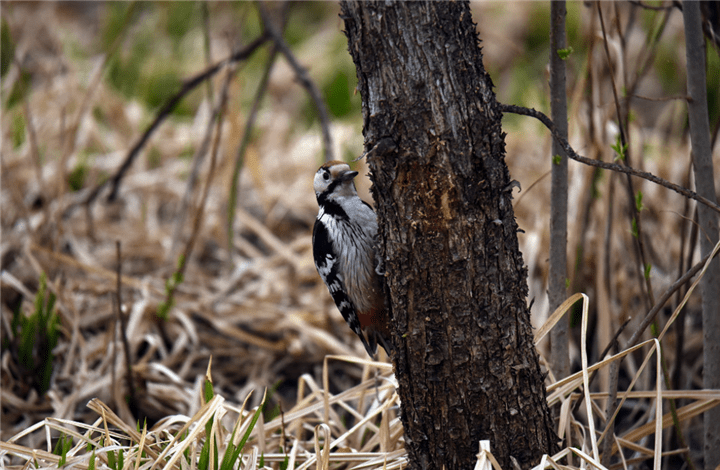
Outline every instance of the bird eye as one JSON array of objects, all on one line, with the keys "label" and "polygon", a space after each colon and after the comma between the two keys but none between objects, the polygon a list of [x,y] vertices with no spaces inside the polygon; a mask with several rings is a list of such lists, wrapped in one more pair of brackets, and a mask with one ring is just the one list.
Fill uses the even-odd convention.
[{"label": "bird eye", "polygon": [[326,181],[330,179],[330,177],[329,173],[325,172],[323,175],[324,180],[326,180]]}]

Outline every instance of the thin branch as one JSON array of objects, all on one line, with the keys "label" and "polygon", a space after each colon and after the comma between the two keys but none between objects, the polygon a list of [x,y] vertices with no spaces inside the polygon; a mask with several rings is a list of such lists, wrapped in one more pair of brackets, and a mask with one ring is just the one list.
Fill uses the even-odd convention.
[{"label": "thin branch", "polygon": [[659,102],[664,102],[678,100],[687,100],[689,97],[682,95],[677,95],[665,97],[649,97],[641,95],[635,94],[631,96],[634,98],[650,101]]},{"label": "thin branch", "polygon": [[251,135],[257,116],[260,105],[266,93],[271,73],[276,61],[278,49],[276,45],[274,45],[259,84],[252,106],[250,113],[246,121],[242,139],[238,148],[234,163],[231,181],[230,193],[228,198],[227,229],[229,261],[232,261],[233,233],[233,229],[237,204],[237,197],[239,186],[239,180],[240,172],[243,166],[245,153],[250,141]]},{"label": "thin branch", "polygon": [[[568,161],[558,141],[553,141],[551,152],[552,163],[550,225],[550,244],[548,286],[548,292],[550,311],[554,311],[567,296],[567,225],[568,191]],[[558,131],[566,140],[568,134],[566,72],[565,61],[559,56],[559,51],[566,48],[566,30],[565,26],[566,10],[565,0],[551,1],[550,16],[551,23],[550,38],[550,78],[551,112],[554,122],[558,123]],[[563,377],[569,375],[570,368],[569,349],[569,320],[565,317],[551,330],[551,363],[558,376]]]},{"label": "thin branch", "polygon": [[193,193],[198,181],[200,169],[210,146],[212,138],[214,126],[219,114],[220,104],[217,104],[207,124],[204,136],[194,155],[191,169],[186,184],[186,188],[181,201],[180,207],[176,214],[174,225],[171,247],[168,253],[169,258],[175,257],[176,248],[180,240]]},{"label": "thin branch", "polygon": [[123,346],[126,366],[126,376],[129,396],[128,405],[136,418],[139,405],[135,392],[134,378],[133,373],[131,356],[129,344],[127,336],[127,322],[125,316],[122,311],[121,283],[121,242],[117,239],[116,244],[117,267],[116,269],[116,314],[120,324],[120,334]]},{"label": "thin branch", "polygon": [[[183,279],[187,263],[192,253],[203,218],[210,187],[212,183],[215,171],[217,157],[227,105],[229,93],[229,86],[235,73],[235,66],[228,69],[219,100],[217,112],[217,117],[215,121],[215,135],[212,146],[210,163],[207,178],[194,220],[191,234],[179,259],[176,271],[168,282],[166,289],[166,298],[164,302],[158,306],[158,316],[161,319],[165,318],[174,301],[174,294],[180,283]],[[159,323],[164,338],[165,336],[164,321]]]},{"label": "thin branch", "polygon": [[644,179],[674,191],[683,196],[697,201],[719,213],[720,213],[720,206],[714,203],[690,190],[647,172],[637,170],[631,167],[584,157],[576,153],[567,141],[558,134],[554,124],[545,114],[537,110],[514,105],[498,103],[501,112],[506,113],[511,113],[533,117],[541,121],[551,132],[554,138],[559,141],[567,155],[574,160],[587,165],[608,170],[630,175]]},{"label": "thin branch", "polygon": [[624,348],[625,349],[631,348],[639,343],[642,335],[647,327],[652,323],[659,312],[674,293],[683,285],[692,279],[703,267],[712,253],[709,253],[691,268],[681,277],[672,284],[663,294],[652,309],[645,316],[639,326],[628,341]]},{"label": "thin branch", "polygon": [[318,111],[323,137],[323,143],[325,154],[325,161],[329,161],[334,160],[331,135],[329,129],[329,119],[328,112],[321,94],[319,90],[310,77],[306,69],[298,61],[283,38],[281,33],[269,16],[267,11],[262,2],[258,2],[259,11],[266,31],[270,36],[274,42],[279,52],[283,54],[295,73],[302,86],[307,90]]},{"label": "thin branch", "polygon": [[543,174],[536,179],[520,194],[514,204],[515,210],[517,212],[521,202],[526,195],[537,185],[544,180],[547,176],[551,175],[552,171],[548,170]]},{"label": "thin branch", "polygon": [[[616,350],[618,346],[618,340],[620,336],[632,319],[632,317],[628,317],[625,321],[616,331],[615,333],[604,349],[598,357],[598,360],[603,360],[608,353],[612,350]],[[579,398],[573,405],[572,414],[575,415],[584,401],[585,396],[582,392]],[[593,382],[600,370],[601,369],[596,369],[589,375],[588,385],[592,386]]]},{"label": "thin branch", "polygon": [[[203,2],[201,8],[202,14],[203,38],[205,61],[206,67],[209,67],[212,62],[210,31],[210,15],[208,2]],[[214,93],[212,81],[210,80],[206,81],[207,95],[210,102],[214,102]]]},{"label": "thin branch", "polygon": [[[222,104],[220,100],[215,106],[206,127],[205,133],[202,140],[193,157],[192,167],[187,180],[185,192],[179,209],[176,214],[175,226],[173,232],[171,247],[168,253],[168,258],[170,259],[175,256],[176,249],[179,242],[188,212],[188,208],[191,202],[192,195],[198,180],[199,171],[210,146],[213,133],[214,124],[218,118]],[[205,39],[205,56],[206,64],[211,63],[209,31],[209,27],[208,8],[207,3],[203,3],[203,18],[204,22],[203,27]],[[212,80],[207,80],[207,96],[208,102],[212,104],[214,101],[214,91],[212,85]]]},{"label": "thin branch", "polygon": [[[643,286],[643,279],[646,292],[645,300],[649,309],[655,302],[650,276],[644,276],[644,268],[647,264],[643,240],[642,219],[640,212],[634,200],[635,194],[632,179],[627,174],[625,188],[627,192],[629,219],[635,240],[636,273],[641,286]],[[619,131],[619,143],[622,149],[622,156],[626,165],[632,165],[631,155],[628,140],[628,111],[629,105],[621,106],[618,94],[615,73],[609,50],[607,34],[602,9],[600,2],[595,2],[602,33],[604,50],[611,81],[611,85]],[[607,432],[614,435],[614,421],[612,417],[615,413],[617,405],[617,396],[619,364],[613,362],[609,370],[609,395],[606,405]],[[611,439],[607,439],[603,442],[602,455],[602,464],[608,466],[611,461]],[[625,57],[622,53],[619,58],[622,74],[623,86],[627,87],[625,69],[623,60]],[[619,22],[616,27],[621,39],[620,52],[625,52],[625,43]]]},{"label": "thin branch", "polygon": [[[157,128],[174,109],[185,96],[206,80],[210,78],[227,65],[247,59],[262,45],[269,39],[268,35],[264,33],[245,47],[232,55],[186,81],[178,92],[167,100],[158,113],[155,119],[131,149],[120,167],[111,178],[95,187],[82,203],[89,206],[93,203],[107,184],[111,184],[111,190],[107,200],[112,201],[116,198],[120,183],[125,174],[129,169],[149,138]],[[66,212],[70,211],[77,204],[72,204]]]},{"label": "thin branch", "polygon": [[[663,294],[660,299],[644,318],[639,326],[622,349],[626,350],[631,348],[639,343],[645,330],[655,319],[655,318],[664,305],[680,287],[691,280],[697,273],[701,271],[712,254],[712,252],[707,255],[689,270],[680,278],[673,283]],[[608,421],[604,430],[601,435],[607,434],[608,430],[614,421]],[[617,364],[616,361],[611,364]]]},{"label": "thin branch", "polygon": [[668,9],[664,14],[661,22],[657,28],[653,27],[652,41],[647,46],[641,50],[641,54],[645,57],[637,60],[636,63],[641,64],[637,69],[637,72],[632,83],[628,86],[626,86],[626,98],[634,95],[640,83],[650,70],[650,64],[654,63],[657,53],[659,44],[663,34],[669,21],[672,10]]},{"label": "thin branch", "polygon": [[[647,264],[644,243],[644,233],[640,211],[635,203],[635,193],[632,180],[629,175],[626,175],[626,186],[628,201],[628,209],[630,218],[631,228],[634,232],[636,244],[636,272],[640,284],[645,283],[647,306],[649,309],[655,302],[652,285],[650,277],[644,275],[644,269]],[[624,161],[628,166],[632,166],[631,153],[629,147],[627,126],[629,104],[622,107],[618,96],[616,82],[608,45],[608,41],[600,2],[596,2],[603,38],[603,44],[608,67],[610,70],[611,84],[619,130],[620,142],[624,151]],[[627,90],[627,85],[625,77],[625,67],[622,65],[623,85]],[[624,53],[625,45],[624,39],[621,43],[620,51]],[[622,35],[618,23],[618,34]],[[621,58],[626,57],[621,54]]]},{"label": "thin branch", "polygon": [[[686,309],[682,309],[679,313],[674,325],[675,335],[675,359],[674,370],[670,373],[666,373],[666,388],[670,390],[673,389],[681,389],[680,380],[682,371],[685,331],[685,323]],[[684,203],[683,215],[681,217],[679,226],[680,238],[680,253],[678,265],[678,274],[682,273],[685,260],[686,225],[693,222],[688,213],[691,209],[691,205],[690,201],[686,199]],[[675,424],[675,432],[674,436],[679,444],[672,447],[687,447],[686,441],[683,431],[677,424],[677,416],[676,401],[672,398],[669,402],[671,410],[671,415]],[[684,293],[681,287],[675,291],[675,304],[673,311],[681,304]],[[691,247],[688,251],[687,265],[689,269],[692,265],[692,257],[694,250],[694,244],[696,237],[690,242]],[[684,454],[687,463],[690,470],[697,470],[688,452]],[[689,165],[687,174],[685,180],[685,184],[689,185],[691,165]],[[695,222],[692,226],[691,232],[697,229],[697,225]],[[697,205],[695,205],[695,214],[697,214]]]},{"label": "thin branch", "polygon": [[194,221],[192,233],[183,253],[183,259],[187,261],[191,254],[203,219],[209,193],[215,173],[217,159],[222,133],[222,127],[227,108],[229,93],[229,87],[235,72],[235,68],[233,67],[228,70],[226,79],[221,92],[220,103],[220,107],[217,118],[215,136],[211,152],[210,167],[208,171],[208,175]]},{"label": "thin branch", "polygon": [[[680,234],[680,253],[678,259],[678,275],[681,275],[685,264],[691,267],[694,250],[694,246],[686,250],[686,243],[688,239],[687,228],[689,223],[692,223],[690,216],[691,205],[690,200],[685,199],[683,211],[678,222],[678,230]],[[684,318],[686,310],[684,308],[675,323],[675,333],[676,337],[675,346],[675,353],[676,361],[673,373],[672,386],[673,389],[681,389],[680,383],[681,379],[683,359],[683,353],[685,345],[685,331]],[[683,294],[682,290],[677,290],[674,304],[679,305],[682,299]],[[689,181],[690,167],[685,181]],[[694,240],[690,240],[690,245],[694,245]],[[690,231],[698,225],[693,224]]]},{"label": "thin branch", "polygon": [[611,79],[611,91],[612,89],[616,110],[616,116],[618,120],[618,126],[620,135],[621,143],[624,147],[627,143],[625,134],[626,130],[625,125],[622,120],[621,113],[617,91],[617,86],[615,80],[615,71],[612,65],[606,34],[602,9],[599,2],[596,2],[597,10],[603,36],[603,44],[609,70],[609,74]]}]

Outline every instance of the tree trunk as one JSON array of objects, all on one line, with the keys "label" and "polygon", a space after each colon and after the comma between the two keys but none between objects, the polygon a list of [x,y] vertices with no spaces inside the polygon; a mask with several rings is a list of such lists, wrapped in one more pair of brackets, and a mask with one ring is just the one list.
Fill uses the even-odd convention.
[{"label": "tree trunk", "polygon": [[350,51],[356,66],[364,120],[364,134],[380,230],[380,251],[383,257],[394,331],[394,359],[411,468],[472,469],[480,440],[490,438],[492,451],[504,468],[512,468],[511,456],[525,469],[556,446],[526,303],[527,273],[518,246],[516,225],[511,201],[513,185],[504,159],[504,135],[491,81],[483,67],[479,40],[467,2],[438,2],[422,3],[343,1],[342,10]]},{"label": "tree trunk", "polygon": [[[705,43],[702,33],[700,6],[697,2],[683,2],[683,14],[686,40],[688,109],[696,192],[715,203],[716,194],[710,133],[706,84]],[[720,334],[720,259],[715,258],[709,266],[701,282],[702,292],[703,346],[703,385],[705,389],[720,389],[720,346],[717,341]],[[720,407],[716,407],[704,412],[704,467],[711,470],[720,466]],[[700,233],[701,257],[712,252],[718,240],[718,215],[705,205],[698,205],[698,218]]]},{"label": "tree trunk", "polygon": [[[550,228],[550,246],[548,282],[549,312],[554,312],[568,297],[566,282],[568,278],[567,267],[568,158],[559,143],[553,138],[551,150],[552,157]],[[567,140],[568,134],[566,76],[565,61],[560,56],[558,51],[566,48],[566,6],[564,0],[553,0],[551,4],[550,23],[550,74],[551,116],[559,134]],[[565,315],[553,328],[551,334],[551,368],[558,379],[567,377],[570,372],[569,345],[569,316]]]}]

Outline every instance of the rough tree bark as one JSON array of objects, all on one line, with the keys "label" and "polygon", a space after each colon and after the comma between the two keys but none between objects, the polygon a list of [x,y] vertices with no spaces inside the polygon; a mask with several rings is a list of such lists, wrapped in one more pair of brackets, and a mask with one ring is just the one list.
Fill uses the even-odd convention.
[{"label": "rough tree bark", "polygon": [[383,257],[394,329],[394,361],[402,404],[402,415],[411,468],[468,469],[474,465],[480,439],[490,439],[492,451],[504,468],[512,468],[512,457],[525,469],[556,446],[526,303],[527,273],[518,246],[516,223],[511,202],[513,186],[504,158],[504,137],[501,120],[491,81],[484,69],[478,35],[467,2],[436,2],[422,3],[342,1],[341,6],[350,52],[355,62],[362,101],[365,141],[380,229],[380,250]]}]

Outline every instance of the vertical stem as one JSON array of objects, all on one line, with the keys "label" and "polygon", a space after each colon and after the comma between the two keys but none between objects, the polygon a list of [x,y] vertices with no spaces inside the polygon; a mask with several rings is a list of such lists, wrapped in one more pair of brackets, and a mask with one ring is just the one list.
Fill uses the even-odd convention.
[{"label": "vertical stem", "polygon": [[[205,66],[209,68],[212,64],[211,42],[210,33],[210,17],[209,6],[207,2],[203,2],[201,6],[203,25],[203,39],[205,62]],[[214,93],[212,80],[207,80],[206,84],[207,92],[207,96],[210,103],[212,103],[214,99]]]},{"label": "vertical stem", "polygon": [[277,47],[273,47],[261,79],[257,89],[256,95],[246,122],[242,138],[234,161],[230,193],[228,199],[227,226],[227,236],[229,260],[232,263],[234,223],[238,197],[240,173],[244,164],[245,153],[250,142],[252,133],[260,106],[267,90],[271,73],[275,64],[278,50]]},{"label": "vertical stem", "polygon": [[[551,194],[549,274],[549,305],[551,313],[564,301],[567,295],[566,283],[567,275],[567,235],[568,159],[557,140],[552,141],[552,171]],[[564,60],[558,55],[558,50],[567,48],[565,27],[566,7],[564,0],[551,1],[550,69],[551,115],[559,133],[566,139],[568,135],[566,79],[566,69]],[[567,316],[553,328],[551,335],[551,363],[557,377],[566,377],[569,373],[568,334],[569,327]]]},{"label": "vertical stem", "polygon": [[122,311],[121,280],[121,244],[120,240],[116,240],[116,255],[117,259],[116,276],[116,305],[117,307],[116,314],[119,319],[121,327],[120,331],[126,363],[126,375],[128,390],[128,404],[131,411],[136,418],[139,405],[135,392],[135,388],[130,348],[127,336],[127,319]]},{"label": "vertical stem", "polygon": [[[711,152],[706,83],[705,46],[702,31],[699,2],[685,1],[683,5],[683,13],[686,41],[688,108],[695,181],[697,192],[712,201],[717,201],[713,177],[714,173]],[[717,340],[720,335],[720,260],[716,258],[709,267],[701,281],[703,318],[703,385],[705,389],[720,389],[720,344]],[[704,468],[714,468],[720,464],[720,408],[716,407],[704,413]],[[700,244],[702,257],[711,252],[718,239],[718,216],[704,205],[699,205],[698,210]]]}]

